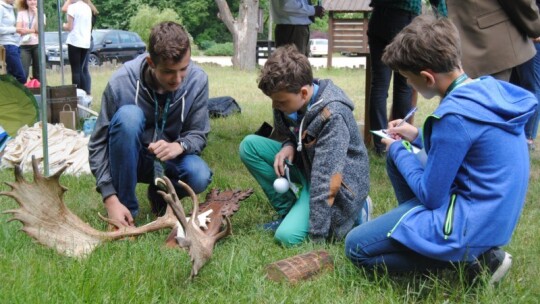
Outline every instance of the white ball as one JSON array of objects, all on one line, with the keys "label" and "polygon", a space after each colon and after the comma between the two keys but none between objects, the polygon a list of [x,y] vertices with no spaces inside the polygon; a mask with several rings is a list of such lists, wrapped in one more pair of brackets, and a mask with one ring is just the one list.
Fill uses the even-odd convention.
[{"label": "white ball", "polygon": [[274,181],[273,186],[276,192],[280,193],[284,193],[288,191],[289,189],[289,183],[287,179],[285,178],[282,177],[278,178]]}]

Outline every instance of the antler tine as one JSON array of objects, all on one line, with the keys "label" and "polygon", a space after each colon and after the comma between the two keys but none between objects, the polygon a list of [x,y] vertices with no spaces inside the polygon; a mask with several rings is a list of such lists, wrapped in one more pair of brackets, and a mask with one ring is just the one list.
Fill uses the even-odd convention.
[{"label": "antler tine", "polygon": [[[23,175],[23,172],[20,166],[21,165],[15,165],[14,169],[14,173],[16,182],[24,182],[26,181]],[[11,187],[13,187],[12,185],[8,183]]]},{"label": "antler tine", "polygon": [[190,196],[193,202],[193,208],[191,217],[195,220],[198,226],[198,221],[199,203],[198,199],[195,193],[189,185],[185,183],[180,180],[178,180],[178,184],[182,186],[188,193]]},{"label": "antler tine", "polygon": [[173,185],[169,178],[166,175],[162,178],[157,178],[155,183],[161,183],[165,185],[167,189],[167,192],[160,190],[157,191],[165,200],[172,209],[174,214],[180,222],[183,227],[187,227],[187,221],[186,217],[185,212],[181,203],[180,202]]},{"label": "antler tine", "polygon": [[37,160],[34,155],[32,155],[31,160],[33,170],[34,178],[35,179],[42,179],[43,177],[39,169],[39,164]]},{"label": "antler tine", "polygon": [[226,236],[232,234],[232,229],[230,220],[228,216],[226,216],[224,217],[227,224],[226,227],[226,229],[220,232],[215,236],[215,240],[217,241]]}]

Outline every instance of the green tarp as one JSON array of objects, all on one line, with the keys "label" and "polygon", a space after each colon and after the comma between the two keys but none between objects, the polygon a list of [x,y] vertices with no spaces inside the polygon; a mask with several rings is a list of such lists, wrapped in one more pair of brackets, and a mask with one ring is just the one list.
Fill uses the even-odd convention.
[{"label": "green tarp", "polygon": [[25,125],[32,126],[38,119],[38,106],[34,95],[23,85],[10,75],[0,75],[0,126],[2,126],[11,137],[15,137],[19,128]]}]

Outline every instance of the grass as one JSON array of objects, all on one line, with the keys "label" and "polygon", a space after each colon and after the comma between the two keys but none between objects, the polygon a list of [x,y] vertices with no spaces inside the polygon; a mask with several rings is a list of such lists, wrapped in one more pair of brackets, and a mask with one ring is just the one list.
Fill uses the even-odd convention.
[{"label": "grass", "polygon": [[[169,231],[159,231],[142,236],[134,241],[120,241],[102,244],[86,259],[78,260],[61,256],[52,250],[37,244],[19,229],[23,226],[18,222],[8,222],[9,215],[0,215],[0,272],[2,279],[0,286],[0,303],[211,303],[430,303],[537,303],[540,296],[538,281],[540,270],[540,210],[537,205],[540,200],[540,154],[537,150],[531,157],[531,174],[526,206],[511,243],[506,249],[514,255],[514,266],[502,284],[495,288],[485,286],[471,287],[463,283],[459,275],[452,271],[427,275],[392,275],[367,273],[354,267],[343,255],[343,242],[331,244],[318,244],[306,243],[293,248],[284,249],[273,242],[272,234],[257,230],[257,225],[271,220],[273,213],[262,191],[241,163],[237,154],[238,145],[244,136],[255,131],[263,121],[272,122],[270,102],[256,87],[256,73],[205,65],[210,81],[210,96],[232,95],[241,105],[243,113],[228,118],[211,120],[212,130],[203,157],[214,171],[213,188],[255,188],[255,193],[241,204],[241,208],[232,219],[234,235],[217,242],[212,258],[193,282],[186,282],[191,266],[187,254],[179,250],[165,249],[163,243]],[[265,277],[265,266],[274,261],[316,249],[326,249],[335,257],[334,271],[327,271],[310,280],[293,285],[269,281]],[[100,197],[94,190],[95,181],[92,176],[73,177],[65,175],[60,180],[69,190],[64,197],[68,208],[96,229],[105,230],[106,226],[96,215],[104,212]],[[316,77],[333,79],[338,86],[342,87],[357,105],[356,116],[363,119],[364,70],[350,69],[328,70],[315,70]],[[370,153],[371,179],[371,196],[375,204],[375,215],[382,214],[395,206],[395,199],[384,169],[384,161]],[[92,108],[99,110],[99,98],[113,69],[109,66],[92,70],[94,100]],[[136,223],[140,225],[153,220],[146,199],[146,187],[141,185],[137,190],[142,209]],[[435,101],[428,102],[420,98],[419,109],[415,122],[419,125],[435,105]],[[0,201],[0,212],[18,207],[12,199],[1,196]],[[48,85],[59,85],[61,81],[58,72],[48,72]],[[2,170],[0,176],[1,181],[13,181],[12,170]],[[1,185],[0,190],[8,190],[7,186]],[[71,83],[68,73],[65,83]]]}]

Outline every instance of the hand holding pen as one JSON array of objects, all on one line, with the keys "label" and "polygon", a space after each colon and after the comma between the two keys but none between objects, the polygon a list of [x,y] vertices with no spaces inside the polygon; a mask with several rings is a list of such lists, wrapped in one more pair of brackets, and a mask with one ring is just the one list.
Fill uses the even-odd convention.
[{"label": "hand holding pen", "polygon": [[394,140],[405,139],[411,141],[415,139],[418,135],[418,129],[412,125],[408,124],[409,123],[405,124],[413,115],[417,110],[417,107],[415,107],[410,110],[402,120],[396,120],[389,122],[387,132],[387,134],[391,136]]}]

